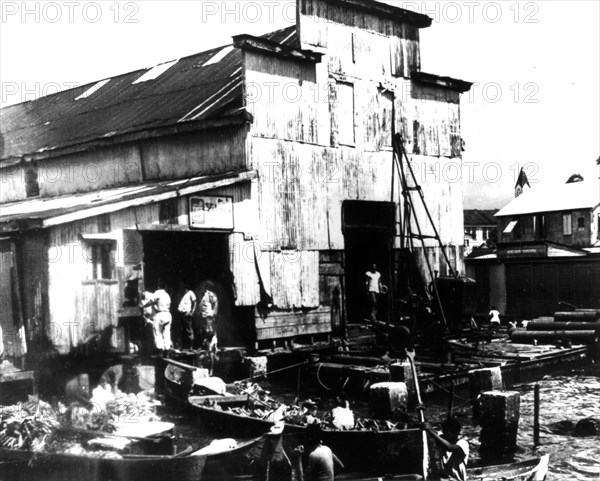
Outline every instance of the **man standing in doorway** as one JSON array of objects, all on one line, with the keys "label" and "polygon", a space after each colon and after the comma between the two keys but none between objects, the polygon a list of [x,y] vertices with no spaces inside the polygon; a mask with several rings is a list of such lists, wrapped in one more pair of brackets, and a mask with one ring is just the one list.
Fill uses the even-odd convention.
[{"label": "man standing in doorway", "polygon": [[189,284],[184,284],[184,293],[178,305],[178,311],[181,317],[182,326],[181,327],[182,336],[181,343],[183,349],[191,349],[193,344],[194,337],[193,328],[193,315],[196,309],[197,299],[195,293],[191,290]]},{"label": "man standing in doorway", "polygon": [[381,284],[381,274],[377,270],[377,265],[373,264],[370,270],[366,272],[366,285],[370,308],[370,320],[375,321],[377,320],[377,313],[378,299],[381,292],[382,285]]},{"label": "man standing in doorway", "polygon": [[153,323],[153,331],[156,350],[164,352],[171,349],[171,330],[172,316],[170,312],[171,299],[169,295],[166,291],[164,282],[158,281],[158,290],[154,292],[152,297],[144,307],[150,304],[154,305],[155,312]]},{"label": "man standing in doorway", "polygon": [[199,304],[203,334],[203,346],[208,352],[211,364],[209,373],[212,375],[217,351],[217,341],[216,318],[218,310],[218,298],[214,291],[216,289],[211,281],[205,281],[200,299]]}]

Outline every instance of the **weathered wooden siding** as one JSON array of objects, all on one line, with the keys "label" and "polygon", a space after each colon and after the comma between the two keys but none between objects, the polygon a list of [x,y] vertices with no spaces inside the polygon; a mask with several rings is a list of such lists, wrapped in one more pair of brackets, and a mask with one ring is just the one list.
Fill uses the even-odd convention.
[{"label": "weathered wooden siding", "polygon": [[[0,310],[0,355],[9,356],[20,356],[26,353],[25,331],[20,323],[21,319],[19,294],[15,290],[18,286],[15,280],[17,266],[16,257],[16,249],[12,242],[4,240],[0,240],[0,306],[3,306]],[[19,326],[15,325],[18,321]]]},{"label": "weathered wooden siding", "polygon": [[125,246],[123,239],[123,229],[135,229],[137,225],[157,223],[158,217],[158,203],[145,206],[122,210],[109,215],[110,233],[115,242],[116,249],[114,255],[115,270],[112,280],[92,280],[89,245],[81,239],[81,234],[95,234],[99,232],[99,218],[95,217],[50,228],[46,254],[48,265],[49,322],[45,326],[48,335],[60,353],[67,353],[73,347],[77,346],[92,332],[98,332],[116,324],[118,320],[118,312],[122,299],[122,285],[119,281],[127,274],[126,267],[131,270],[133,266],[125,264],[126,250],[131,246]]},{"label": "weathered wooden siding", "polygon": [[391,74],[408,78],[412,71],[420,71],[419,28],[401,23],[319,0],[302,0],[300,7],[299,23],[301,44],[303,48],[320,47],[329,49],[331,53],[328,60],[331,71],[348,73],[361,72],[365,75]]},{"label": "weathered wooden siding", "polygon": [[263,245],[271,245],[276,248],[281,247],[314,250],[341,249],[344,245],[341,229],[341,202],[346,199],[390,201],[392,152],[366,152],[361,154],[351,147],[327,148],[312,145],[259,138],[252,138],[252,162],[259,166],[259,183],[258,187],[261,234],[260,238]]},{"label": "weathered wooden siding", "polygon": [[[504,216],[498,218],[499,242],[530,241],[543,240],[576,247],[590,247],[598,240],[598,215],[599,209],[577,209],[579,210],[542,213],[538,214],[544,217],[544,235],[540,236],[536,234],[534,227],[534,218],[536,214],[530,214],[515,216]],[[569,215],[571,226],[571,234],[564,234],[563,215]],[[518,219],[518,223],[512,233],[503,233],[510,221]],[[584,227],[578,228],[578,218],[584,218]],[[515,235],[518,228],[519,235]]]},{"label": "weathered wooden siding", "polygon": [[283,309],[296,308],[307,308],[319,306],[319,253],[315,251],[299,251],[268,252],[270,259],[271,295],[276,306]]},{"label": "weathered wooden siding", "polygon": [[21,272],[20,279],[22,286],[22,292],[23,314],[29,335],[36,338],[44,331],[44,320],[48,318],[48,273],[47,252],[48,241],[46,232],[28,232],[23,238],[19,246],[20,254]]},{"label": "weathered wooden siding", "polygon": [[272,339],[288,338],[307,335],[322,334],[331,332],[331,324],[328,309],[322,308],[307,312],[297,311],[272,311],[267,317],[263,318],[258,315],[255,316],[255,329],[257,341]]},{"label": "weathered wooden siding", "polygon": [[25,199],[26,197],[24,171],[23,166],[19,165],[5,167],[0,169],[0,204]]},{"label": "weathered wooden siding", "polygon": [[401,88],[403,98],[399,105],[402,133],[408,153],[427,156],[461,157],[462,141],[460,130],[460,116],[459,93],[447,89],[420,85],[412,81],[409,85],[405,82]]},{"label": "weathered wooden siding", "polygon": [[144,179],[149,180],[157,180],[173,178],[183,178],[201,175],[239,170],[245,169],[245,159],[246,127],[216,129],[145,141],[141,145]]},{"label": "weathered wooden siding", "polygon": [[[138,147],[134,144],[125,144],[64,156],[37,161],[36,166],[40,197],[48,197],[93,191],[142,181],[142,173]],[[0,203],[26,199],[25,182],[25,171],[32,166],[28,162],[0,170]]]},{"label": "weathered wooden siding", "polygon": [[254,119],[251,129],[252,135],[256,136],[311,143],[329,142],[329,133],[318,127],[326,124],[329,118],[329,108],[327,91],[319,89],[320,85],[317,81],[314,65],[287,59],[277,59],[252,52],[246,52],[244,57],[246,64],[246,91],[247,107]]}]

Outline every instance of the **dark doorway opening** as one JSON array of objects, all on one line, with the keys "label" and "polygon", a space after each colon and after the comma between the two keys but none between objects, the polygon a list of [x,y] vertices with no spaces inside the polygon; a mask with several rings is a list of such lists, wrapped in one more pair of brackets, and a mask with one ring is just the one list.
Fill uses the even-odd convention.
[{"label": "dark doorway opening", "polygon": [[223,273],[229,269],[229,257],[228,238],[227,234],[187,232],[143,232],[144,263],[144,276],[145,286],[152,290],[156,288],[157,282],[161,280],[166,283],[169,288],[175,289],[180,281],[188,282],[193,286],[207,279],[220,279]]},{"label": "dark doorway opening", "polygon": [[177,317],[177,307],[180,298],[183,294],[179,288],[180,282],[188,283],[199,299],[204,292],[205,281],[211,281],[218,299],[217,332],[220,346],[232,345],[237,340],[233,294],[231,288],[228,234],[197,232],[161,232],[145,231],[143,235],[144,269],[144,284],[147,290],[154,291],[159,281],[164,281],[172,300],[171,310],[174,317],[172,332],[174,342],[180,336],[179,327],[175,321]]},{"label": "dark doorway opening", "polygon": [[352,201],[345,201],[342,206],[343,226],[345,245],[345,277],[347,317],[349,322],[361,322],[369,316],[370,312],[366,281],[366,273],[373,264],[377,264],[377,269],[381,274],[381,282],[389,289],[387,294],[379,296],[377,320],[387,321],[389,317],[392,291],[391,249],[393,244],[395,228],[395,204],[386,202]]}]

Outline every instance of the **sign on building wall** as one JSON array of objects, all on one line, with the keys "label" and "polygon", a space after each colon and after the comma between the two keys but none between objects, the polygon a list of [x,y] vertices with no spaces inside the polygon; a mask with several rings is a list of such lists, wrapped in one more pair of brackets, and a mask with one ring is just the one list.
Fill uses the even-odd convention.
[{"label": "sign on building wall", "polygon": [[234,225],[233,220],[233,198],[229,196],[190,196],[189,201],[189,220],[190,228],[212,230],[233,230]]}]

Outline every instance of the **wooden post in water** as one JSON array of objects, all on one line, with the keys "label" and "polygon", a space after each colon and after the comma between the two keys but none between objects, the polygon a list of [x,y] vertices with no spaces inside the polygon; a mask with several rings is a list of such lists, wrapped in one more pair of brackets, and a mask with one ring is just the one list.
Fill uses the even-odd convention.
[{"label": "wooden post in water", "polygon": [[300,400],[301,380],[301,369],[299,366],[297,374],[297,394],[295,403],[297,404]]},{"label": "wooden post in water", "polygon": [[534,413],[533,428],[534,446],[538,446],[540,443],[539,421],[540,403],[540,388],[538,382],[534,386]]},{"label": "wooden post in water", "polygon": [[448,407],[447,417],[449,420],[452,416],[453,406],[454,402],[455,388],[455,384],[452,380],[449,394]]}]

